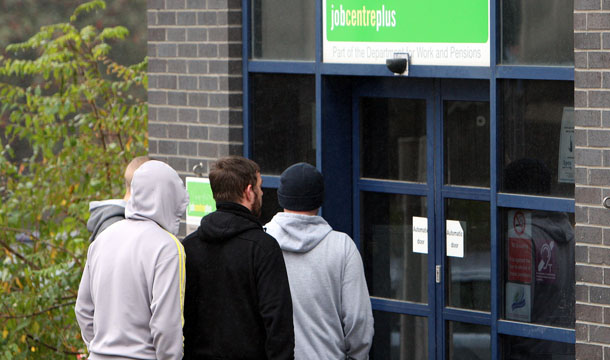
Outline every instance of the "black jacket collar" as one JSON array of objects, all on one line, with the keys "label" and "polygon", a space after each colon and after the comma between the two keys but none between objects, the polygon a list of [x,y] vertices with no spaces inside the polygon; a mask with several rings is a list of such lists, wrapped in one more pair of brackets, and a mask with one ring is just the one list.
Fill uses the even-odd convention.
[{"label": "black jacket collar", "polygon": [[218,211],[228,212],[233,214],[247,218],[253,222],[254,222],[262,227],[262,225],[257,217],[253,215],[249,209],[242,205],[237,203],[229,202],[218,202],[216,205]]},{"label": "black jacket collar", "polygon": [[217,210],[203,218],[197,231],[199,238],[205,242],[216,243],[225,241],[235,237],[247,231],[254,229],[258,229],[262,230],[262,225],[256,216],[254,216],[249,209],[239,204],[230,202],[219,202],[216,204]]}]

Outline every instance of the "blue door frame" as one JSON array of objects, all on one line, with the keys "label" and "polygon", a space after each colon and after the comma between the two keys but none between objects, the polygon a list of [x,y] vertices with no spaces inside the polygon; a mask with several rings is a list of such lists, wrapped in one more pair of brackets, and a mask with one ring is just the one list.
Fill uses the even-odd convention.
[{"label": "blue door frame", "polygon": [[[428,317],[429,355],[431,359],[446,359],[445,346],[445,321],[450,320],[491,326],[491,314],[484,314],[480,312],[445,308],[445,276],[442,270],[440,283],[436,283],[435,274],[437,264],[445,270],[444,225],[444,199],[451,198],[490,201],[490,190],[466,187],[445,186],[443,179],[443,104],[445,100],[489,101],[489,89],[486,81],[466,80],[461,81],[455,80],[425,79],[384,78],[360,81],[354,86],[352,94],[352,128],[353,140],[352,150],[353,166],[352,170],[353,182],[353,232],[356,243],[360,248],[360,191],[426,196],[428,200],[427,212],[429,245],[428,254],[428,304],[426,305],[376,298],[371,298],[374,310]],[[360,120],[360,100],[364,97],[399,98],[422,99],[426,101],[427,165],[427,184],[364,179],[360,178],[360,146],[359,142]]]}]

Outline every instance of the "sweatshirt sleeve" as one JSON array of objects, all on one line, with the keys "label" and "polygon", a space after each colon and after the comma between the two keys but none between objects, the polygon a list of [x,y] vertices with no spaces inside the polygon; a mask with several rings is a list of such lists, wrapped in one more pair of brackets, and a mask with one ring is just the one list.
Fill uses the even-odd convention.
[{"label": "sweatshirt sleeve", "polygon": [[89,267],[88,262],[85,265],[78,292],[75,308],[75,313],[77,321],[81,330],[82,339],[83,339],[88,349],[90,344],[90,343],[94,336],[93,326],[94,312],[94,306],[90,290],[90,284]]},{"label": "sweatshirt sleeve", "polygon": [[281,250],[276,243],[277,247],[268,253],[261,259],[257,271],[257,287],[259,299],[259,310],[263,320],[266,331],[266,341],[265,348],[268,360],[285,359],[294,359],[294,335],[292,301],[285,264]]},{"label": "sweatshirt sleeve", "polygon": [[175,237],[174,255],[170,256],[159,261],[155,267],[155,271],[152,292],[150,328],[157,360],[182,359],[183,355],[183,312],[185,281],[185,255],[183,247]]},{"label": "sweatshirt sleeve", "polygon": [[342,318],[344,326],[345,341],[348,357],[355,359],[368,359],[368,354],[371,346],[374,331],[372,309],[360,254],[352,240],[349,237],[347,240],[345,269],[342,287]]}]

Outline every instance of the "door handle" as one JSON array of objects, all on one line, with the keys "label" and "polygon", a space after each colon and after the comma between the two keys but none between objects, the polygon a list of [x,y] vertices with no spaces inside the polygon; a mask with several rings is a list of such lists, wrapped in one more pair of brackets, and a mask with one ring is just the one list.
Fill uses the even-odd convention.
[{"label": "door handle", "polygon": [[441,265],[436,265],[436,283],[440,283],[441,281]]}]

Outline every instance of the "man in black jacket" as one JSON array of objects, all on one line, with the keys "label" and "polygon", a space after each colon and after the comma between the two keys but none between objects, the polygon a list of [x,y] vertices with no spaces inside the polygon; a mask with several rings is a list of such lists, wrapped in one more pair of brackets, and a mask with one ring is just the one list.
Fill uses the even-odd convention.
[{"label": "man in black jacket", "polygon": [[260,169],[256,163],[242,157],[225,157],[214,163],[209,173],[210,182],[217,210],[203,218],[198,229],[186,237],[183,242],[186,254],[186,289],[184,313],[184,334],[185,340],[184,359],[294,359],[294,333],[291,297],[286,270],[281,249],[274,238],[265,233],[258,219],[262,204],[262,195]]}]

